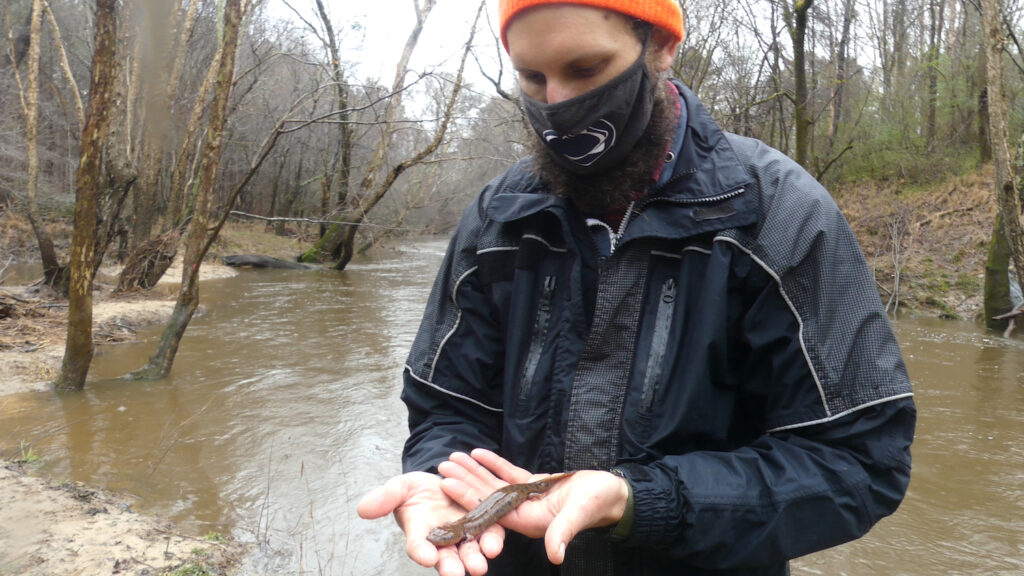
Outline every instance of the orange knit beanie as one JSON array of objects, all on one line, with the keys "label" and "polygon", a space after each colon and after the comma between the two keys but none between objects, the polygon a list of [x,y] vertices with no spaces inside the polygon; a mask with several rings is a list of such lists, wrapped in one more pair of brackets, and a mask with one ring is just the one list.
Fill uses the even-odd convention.
[{"label": "orange knit beanie", "polygon": [[503,43],[508,49],[506,34],[508,24],[517,14],[528,8],[541,5],[554,4],[580,4],[615,11],[648,22],[669,32],[681,43],[684,36],[684,23],[681,9],[677,0],[499,0],[499,10],[501,37]]}]

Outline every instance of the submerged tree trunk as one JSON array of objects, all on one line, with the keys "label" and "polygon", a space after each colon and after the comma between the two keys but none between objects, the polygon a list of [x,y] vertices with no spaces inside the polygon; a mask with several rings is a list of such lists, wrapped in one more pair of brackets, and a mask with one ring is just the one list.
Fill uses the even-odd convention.
[{"label": "submerged tree trunk", "polygon": [[1001,0],[981,0],[988,81],[987,85],[989,132],[995,166],[995,180],[994,185],[999,209],[1005,228],[1011,256],[1018,277],[1024,276],[1024,225],[1021,220],[1021,203],[1010,152],[1006,103],[1004,93],[1003,52],[1007,38],[1003,20],[1003,9]]},{"label": "submerged tree trunk", "polygon": [[170,371],[182,337],[199,304],[199,287],[198,280],[201,263],[207,247],[207,228],[209,224],[213,192],[220,160],[228,103],[233,80],[238,41],[243,11],[243,0],[226,0],[224,10],[222,45],[210,114],[209,124],[199,170],[198,190],[192,217],[187,232],[181,285],[172,315],[161,335],[156,351],[145,366],[131,375],[135,378],[154,379],[166,377]]},{"label": "submerged tree trunk", "polygon": [[1010,254],[1002,213],[997,213],[989,246],[985,269],[983,308],[986,328],[1003,331],[1006,327],[1008,320],[997,320],[995,317],[1010,311],[1013,307],[1010,294],[1009,272]]},{"label": "submerged tree trunk", "polygon": [[117,36],[117,0],[96,0],[95,19],[95,35],[90,94],[80,149],[80,160],[76,182],[76,198],[70,268],[68,325],[66,346],[60,374],[55,383],[57,390],[74,390],[83,389],[93,353],[92,330],[92,292],[96,255],[97,210],[102,168],[101,156],[108,129],[115,73],[115,55]]}]

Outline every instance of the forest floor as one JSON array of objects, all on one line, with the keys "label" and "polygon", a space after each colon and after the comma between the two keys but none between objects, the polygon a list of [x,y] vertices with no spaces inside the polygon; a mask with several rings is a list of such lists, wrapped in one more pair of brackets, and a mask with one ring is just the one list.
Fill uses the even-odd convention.
[{"label": "forest floor", "polygon": [[[228,572],[241,555],[241,544],[182,535],[164,521],[130,512],[129,499],[94,488],[33,477],[22,453],[21,462],[0,462],[0,574],[64,575],[79,574],[218,574]],[[981,308],[985,258],[995,211],[990,171],[947,179],[939,184],[912,188],[894,183],[873,183],[832,191],[858,237],[874,273],[881,298],[900,313],[978,321]],[[66,303],[40,285],[7,286],[0,272],[0,414],[6,394],[47,389],[59,370],[65,337]],[[94,307],[95,335],[99,343],[130,340],[139,326],[164,321],[170,313],[181,268],[169,270],[162,285],[144,294],[113,295],[117,269],[105,269],[98,279]],[[220,255],[254,253],[291,259],[307,246],[294,238],[277,237],[265,231],[264,224],[234,223],[227,226],[201,270],[203,279],[235,273],[219,263]],[[0,271],[8,261],[29,261],[37,257],[35,241],[24,219],[0,208]],[[67,222],[50,222],[54,238],[71,237]],[[9,314],[2,314],[5,301],[14,304]]]}]

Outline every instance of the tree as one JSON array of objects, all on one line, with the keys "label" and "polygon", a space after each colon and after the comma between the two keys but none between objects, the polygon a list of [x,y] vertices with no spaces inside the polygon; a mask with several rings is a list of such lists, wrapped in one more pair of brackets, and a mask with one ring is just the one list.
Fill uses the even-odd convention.
[{"label": "tree", "polygon": [[210,118],[200,163],[196,197],[193,212],[186,235],[182,279],[172,316],[162,333],[156,351],[143,368],[133,373],[132,377],[152,379],[166,377],[169,373],[181,339],[199,304],[199,270],[209,244],[207,240],[207,230],[210,220],[213,192],[220,160],[229,99],[233,83],[238,42],[244,10],[244,0],[225,0],[220,52],[217,62],[216,82],[210,107]]},{"label": "tree", "polygon": [[66,347],[60,374],[55,383],[57,390],[83,389],[93,353],[92,332],[92,294],[96,255],[96,234],[104,142],[108,131],[110,110],[112,106],[116,65],[115,54],[117,39],[117,0],[96,0],[93,64],[90,94],[80,148],[80,161],[77,175],[74,226],[70,263],[69,306]]},{"label": "tree", "polygon": [[809,146],[812,121],[809,105],[809,97],[807,77],[806,46],[809,19],[808,14],[815,0],[796,0],[791,7],[787,0],[782,3],[787,27],[793,46],[793,62],[794,92],[793,97],[795,133],[795,150],[794,159],[805,168],[809,168]]},{"label": "tree", "polygon": [[350,199],[338,222],[334,223],[317,243],[300,257],[301,262],[318,262],[334,257],[336,269],[344,269],[354,255],[354,245],[356,233],[368,214],[387,193],[399,178],[407,169],[420,163],[438,149],[452,120],[452,113],[462,86],[463,73],[477,25],[485,4],[481,1],[470,37],[462,56],[458,73],[447,104],[433,138],[428,144],[385,172],[386,157],[391,148],[397,132],[395,126],[401,111],[401,101],[410,58],[416,46],[426,20],[437,0],[424,0],[423,4],[415,4],[417,22],[408,38],[398,65],[390,96],[382,123],[382,134],[375,148],[359,186],[359,193]]},{"label": "tree", "polygon": [[[1004,27],[1003,7],[1001,0],[981,0],[981,4],[987,64],[987,85],[989,130],[995,167],[995,178],[994,185],[1000,218],[996,223],[1004,227],[1012,262],[1019,278],[1024,277],[1024,225],[1021,220],[1020,199],[1010,148],[1004,83],[1003,56],[1007,40],[1007,33]],[[997,265],[990,260],[990,266]],[[997,294],[993,292],[991,297],[995,298]],[[986,291],[986,298],[991,295]]]},{"label": "tree", "polygon": [[10,42],[10,56],[21,97],[22,108],[25,118],[26,149],[27,153],[26,215],[37,241],[42,262],[45,282],[64,294],[67,290],[67,269],[59,264],[52,238],[40,214],[37,199],[39,176],[38,130],[39,126],[39,72],[40,50],[42,39],[43,0],[33,0],[30,19],[29,42],[27,52],[27,85],[23,86],[18,71],[19,59],[14,41]]}]

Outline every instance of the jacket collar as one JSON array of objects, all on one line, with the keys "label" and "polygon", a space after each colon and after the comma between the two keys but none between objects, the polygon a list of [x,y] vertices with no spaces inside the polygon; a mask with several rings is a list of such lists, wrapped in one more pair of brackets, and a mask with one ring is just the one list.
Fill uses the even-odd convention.
[{"label": "jacket collar", "polygon": [[[644,236],[680,238],[711,231],[748,225],[757,222],[756,210],[749,191],[751,179],[720,128],[694,94],[678,80],[671,80],[679,92],[685,111],[686,122],[678,127],[682,137],[675,140],[682,143],[676,154],[671,176],[654,187],[647,196],[637,202],[634,216],[622,240]],[[499,189],[487,207],[487,216],[499,222],[510,222],[548,209],[563,213],[576,211],[566,200],[546,193],[543,183],[531,172],[528,157],[512,167],[498,185]]]}]

